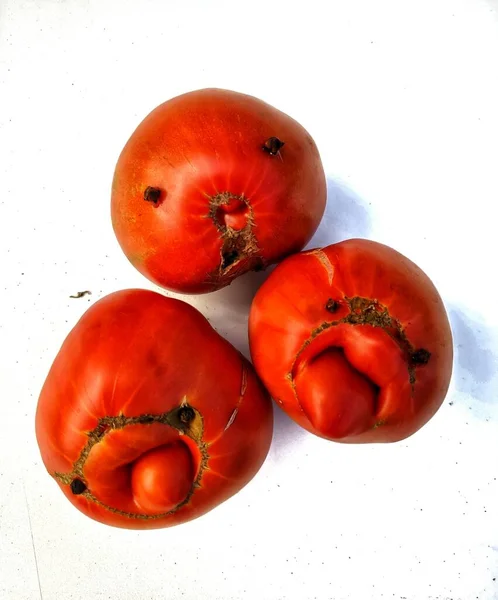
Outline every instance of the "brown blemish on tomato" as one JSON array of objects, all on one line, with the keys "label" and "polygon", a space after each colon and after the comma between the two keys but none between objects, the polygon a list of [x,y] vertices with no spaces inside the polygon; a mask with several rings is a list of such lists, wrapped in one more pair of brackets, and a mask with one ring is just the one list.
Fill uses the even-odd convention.
[{"label": "brown blemish on tomato", "polygon": [[[346,296],[344,301],[349,309],[349,313],[341,319],[323,322],[320,326],[312,330],[310,337],[305,341],[297,353],[292,365],[291,370],[287,375],[296,400],[300,406],[294,379],[295,368],[299,358],[306,347],[319,335],[324,331],[339,324],[362,325],[368,325],[382,328],[398,345],[406,357],[408,375],[412,389],[416,382],[415,367],[426,365],[432,353],[425,349],[416,350],[408,339],[401,323],[394,317],[390,315],[387,308],[376,300],[357,296],[350,298]],[[330,299],[326,304],[326,308],[331,301],[334,313],[341,305],[336,306],[336,301]]]},{"label": "brown blemish on tomato", "polygon": [[86,485],[81,479],[77,478],[76,478],[71,482],[70,486],[72,493],[76,495],[80,495],[81,494],[87,490],[87,486]]},{"label": "brown blemish on tomato", "polygon": [[325,308],[328,312],[333,313],[337,312],[341,304],[337,301],[332,299],[328,299],[325,305]]},{"label": "brown blemish on tomato", "polygon": [[227,251],[223,253],[222,254],[221,270],[225,270],[233,264],[239,260],[239,254],[237,250],[232,250],[234,251]]},{"label": "brown blemish on tomato", "polygon": [[158,205],[161,198],[161,189],[156,187],[149,186],[145,189],[144,194],[144,200],[151,203],[156,206]]},{"label": "brown blemish on tomato", "polygon": [[254,222],[254,216],[252,207],[249,201],[243,194],[235,195],[225,191],[209,198],[209,211],[208,216],[213,222],[220,234],[222,241],[222,245],[220,253],[220,263],[215,276],[232,278],[241,274],[236,267],[244,260],[244,271],[264,269],[264,262],[259,254],[260,250],[255,236],[253,232]]},{"label": "brown blemish on tomato", "polygon": [[[101,417],[96,427],[88,433],[88,440],[74,464],[71,472],[67,473],[54,472],[53,476],[59,483],[70,486],[72,493],[80,495],[114,513],[128,518],[145,520],[163,518],[174,513],[189,502],[196,488],[200,488],[202,476],[207,467],[209,456],[207,450],[208,445],[202,439],[204,427],[202,415],[194,408],[188,405],[184,399],[181,405],[168,412],[156,415],[147,413],[133,417],[127,417],[123,415]],[[160,514],[151,515],[123,511],[104,503],[94,496],[89,488],[84,475],[84,467],[92,448],[103,440],[110,431],[124,428],[130,425],[147,425],[154,423],[159,423],[173,427],[182,435],[186,435],[196,442],[201,455],[201,461],[198,474],[186,498],[173,509]]]},{"label": "brown blemish on tomato", "polygon": [[411,360],[413,364],[420,365],[424,365],[428,363],[430,359],[431,355],[431,353],[425,349],[422,348],[417,350],[411,355]]},{"label": "brown blemish on tomato", "polygon": [[281,149],[286,143],[282,141],[276,137],[269,137],[264,143],[262,147],[263,150],[273,156],[277,155]]},{"label": "brown blemish on tomato", "polygon": [[178,414],[179,421],[185,424],[189,424],[195,417],[195,411],[189,406],[183,406],[179,409]]}]

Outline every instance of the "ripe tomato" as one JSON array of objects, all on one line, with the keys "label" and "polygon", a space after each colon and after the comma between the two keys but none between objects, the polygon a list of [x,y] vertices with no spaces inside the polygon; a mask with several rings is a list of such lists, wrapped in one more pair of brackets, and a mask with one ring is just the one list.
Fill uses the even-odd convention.
[{"label": "ripe tomato", "polygon": [[279,110],[252,96],[220,89],[203,89],[176,97],[155,108],[138,126],[125,145],[118,159],[114,174],[111,199],[112,224],[118,241],[129,260],[143,275],[162,287],[185,293],[203,293],[222,288],[246,271],[262,269],[303,248],[313,235],[323,215],[326,199],[326,181],[320,156],[313,139],[300,124]]},{"label": "ripe tomato", "polygon": [[253,478],[265,459],[271,442],[273,418],[271,401],[249,362],[213,329],[201,313],[186,303],[146,290],[125,290],[105,296],[88,310],[68,335],[55,359],[42,389],[36,413],[36,435],[44,464],[71,502],[86,515],[108,525],[133,529],[166,527],[199,517],[235,494]]},{"label": "ripe tomato", "polygon": [[444,400],[451,379],[453,351],[451,330],[443,303],[431,280],[410,260],[387,246],[367,240],[352,239],[323,248],[307,251],[288,258],[278,265],[256,294],[251,309],[249,324],[250,348],[254,366],[273,397],[296,422],[316,435],[342,442],[394,442],[410,436],[431,419]]}]

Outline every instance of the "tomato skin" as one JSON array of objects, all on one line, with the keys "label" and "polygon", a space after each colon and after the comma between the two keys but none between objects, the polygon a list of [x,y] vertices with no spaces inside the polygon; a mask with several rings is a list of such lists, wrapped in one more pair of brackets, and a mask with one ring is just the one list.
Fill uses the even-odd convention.
[{"label": "tomato skin", "polygon": [[[115,168],[111,197],[111,217],[116,238],[128,259],[143,275],[158,285],[181,293],[205,293],[220,289],[245,272],[266,267],[303,248],[315,232],[324,213],[326,198],[326,180],[319,152],[309,133],[294,119],[255,97],[223,89],[202,89],[175,97],[158,106],[139,124],[122,149]],[[264,145],[274,137],[285,143],[282,147],[269,145],[271,151]]]},{"label": "tomato skin", "polygon": [[[89,517],[106,524],[129,529],[148,529],[172,526],[199,517],[234,495],[254,477],[266,458],[272,438],[273,416],[271,401],[249,362],[227,341],[216,332],[201,313],[187,303],[147,290],[132,289],[115,292],[101,299],[86,311],[65,339],[50,369],[40,394],[36,415],[36,435],[44,465],[73,505]],[[175,464],[183,472],[167,474],[166,469]]]},{"label": "tomato skin", "polygon": [[189,448],[181,441],[151,450],[142,455],[134,463],[131,480],[132,492],[136,503],[143,512],[160,513],[172,510],[186,498],[194,480],[192,461]]},{"label": "tomato skin", "polygon": [[323,438],[346,443],[394,442],[413,435],[434,416],[446,396],[452,374],[453,346],[451,329],[443,302],[433,283],[419,267],[395,250],[377,242],[360,239],[351,239],[320,249],[314,249],[291,256],[278,265],[257,292],[252,304],[249,321],[249,334],[251,357],[256,370],[275,401],[302,427]]}]

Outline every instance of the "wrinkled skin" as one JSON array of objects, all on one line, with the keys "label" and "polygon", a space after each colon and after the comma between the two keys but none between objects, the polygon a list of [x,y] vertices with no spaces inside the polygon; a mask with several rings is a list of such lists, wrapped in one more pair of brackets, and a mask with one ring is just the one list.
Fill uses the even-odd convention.
[{"label": "wrinkled skin", "polygon": [[158,106],[140,123],[123,148],[116,165],[111,193],[111,215],[115,235],[127,258],[143,275],[162,287],[184,293],[206,293],[223,287],[245,272],[262,269],[303,248],[315,232],[324,213],[326,198],[326,183],[322,163],[315,143],[306,130],[295,120],[264,102],[251,96],[221,89],[203,89],[176,97]]},{"label": "wrinkled skin", "polygon": [[432,418],[445,398],[451,377],[453,350],[451,329],[443,303],[431,280],[413,262],[387,246],[367,240],[352,239],[321,249],[315,249],[292,256],[278,265],[256,294],[251,309],[249,324],[251,354],[254,366],[272,396],[297,423],[311,432],[326,439],[348,443],[395,442],[414,434]]},{"label": "wrinkled skin", "polygon": [[171,526],[199,517],[234,495],[254,477],[265,459],[271,442],[273,418],[271,401],[248,361],[213,329],[201,313],[186,303],[146,290],[124,290],[106,296],[89,309],[70,332],[54,361],[41,392],[36,413],[36,434],[43,462],[70,501],[86,515],[105,524],[130,529],[147,529]]}]

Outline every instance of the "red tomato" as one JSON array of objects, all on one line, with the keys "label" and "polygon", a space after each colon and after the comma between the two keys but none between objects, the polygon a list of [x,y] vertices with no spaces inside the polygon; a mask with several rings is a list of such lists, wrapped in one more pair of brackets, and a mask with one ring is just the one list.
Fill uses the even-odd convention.
[{"label": "red tomato", "polygon": [[117,239],[128,259],[143,275],[162,287],[185,293],[205,293],[224,287],[238,276],[250,270],[262,269],[303,248],[313,235],[323,215],[326,199],[326,183],[322,163],[315,142],[300,124],[279,110],[254,97],[221,89],[205,89],[184,94],[159,105],[140,123],[125,145],[118,159],[113,180],[111,204],[112,222]]},{"label": "red tomato", "polygon": [[235,494],[253,478],[267,456],[272,436],[272,403],[249,362],[211,327],[202,314],[186,303],[146,290],[125,290],[105,296],[88,310],[68,335],[53,363],[40,395],[36,417],[36,434],[43,462],[64,493],[77,508],[95,520],[118,527],[140,529],[166,527],[199,517]]},{"label": "red tomato", "polygon": [[255,368],[273,397],[296,422],[313,433],[328,439],[343,442],[392,442],[406,438],[421,428],[437,411],[446,396],[452,372],[453,347],[451,330],[443,302],[430,279],[415,264],[393,249],[372,241],[353,239],[322,248],[307,251],[288,258],[278,265],[256,294],[251,309],[249,324],[251,354]]}]

